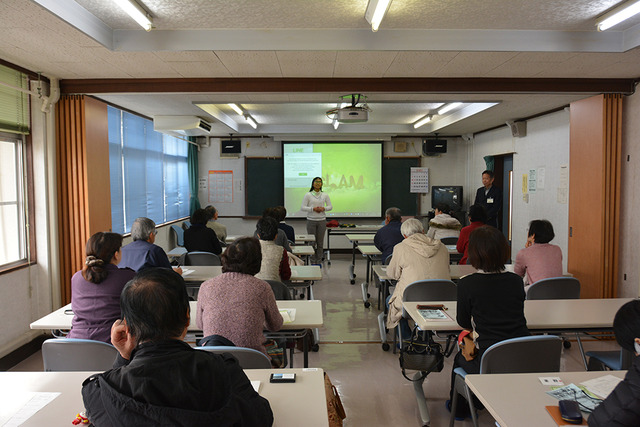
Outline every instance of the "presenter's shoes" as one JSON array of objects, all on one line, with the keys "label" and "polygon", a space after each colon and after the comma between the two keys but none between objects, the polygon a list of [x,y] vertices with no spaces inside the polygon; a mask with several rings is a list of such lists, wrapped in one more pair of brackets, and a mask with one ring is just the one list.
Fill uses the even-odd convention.
[{"label": "presenter's shoes", "polygon": [[[456,410],[455,419],[457,421],[463,421],[468,418],[471,418],[471,416],[468,405],[464,399],[459,398],[458,403]],[[448,412],[451,412],[451,407],[452,403],[450,399],[445,402],[446,409],[447,407]]]}]

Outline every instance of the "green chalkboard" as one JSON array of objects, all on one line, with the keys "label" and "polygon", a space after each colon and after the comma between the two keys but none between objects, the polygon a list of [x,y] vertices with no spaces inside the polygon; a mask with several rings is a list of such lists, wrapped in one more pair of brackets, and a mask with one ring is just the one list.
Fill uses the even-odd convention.
[{"label": "green chalkboard", "polygon": [[282,158],[259,158],[245,157],[245,216],[261,216],[264,210],[269,207],[279,206],[284,204],[284,191],[283,162]]},{"label": "green chalkboard", "polygon": [[403,215],[419,215],[419,193],[410,193],[410,167],[420,167],[420,157],[397,157],[395,158],[384,158],[382,162],[382,213],[389,207],[397,207],[401,209]]}]

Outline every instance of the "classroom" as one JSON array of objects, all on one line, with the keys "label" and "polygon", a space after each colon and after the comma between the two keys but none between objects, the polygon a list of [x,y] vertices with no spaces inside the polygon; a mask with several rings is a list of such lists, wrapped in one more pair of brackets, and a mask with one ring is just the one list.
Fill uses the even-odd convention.
[{"label": "classroom", "polygon": [[[547,218],[556,230],[553,243],[562,249],[564,269],[582,282],[582,298],[638,298],[640,294],[640,231],[633,220],[640,206],[636,165],[640,165],[640,97],[634,92],[640,76],[639,16],[607,31],[596,30],[597,20],[626,3],[620,0],[519,2],[516,8],[497,0],[471,6],[461,0],[442,4],[417,0],[393,0],[378,31],[374,32],[364,16],[368,1],[303,1],[238,2],[138,1],[154,19],[154,29],[146,31],[114,5],[95,0],[78,0],[62,3],[40,0],[4,0],[0,2],[0,95],[20,89],[29,102],[18,107],[22,122],[6,127],[0,103],[0,137],[26,149],[7,162],[9,151],[2,151],[2,178],[18,160],[27,167],[14,173],[27,190],[15,200],[0,192],[2,206],[21,206],[25,220],[3,220],[0,256],[0,358],[2,371],[38,350],[43,332],[28,325],[70,302],[70,278],[84,262],[84,243],[97,231],[129,232],[133,216],[133,207],[115,206],[114,197],[149,177],[176,187],[167,203],[147,203],[141,212],[160,212],[156,244],[169,253],[177,244],[170,227],[190,219],[190,193],[196,193],[202,207],[213,204],[231,236],[252,235],[264,206],[256,198],[285,186],[278,166],[264,179],[250,163],[274,165],[288,143],[374,143],[380,145],[381,166],[403,160],[428,170],[429,186],[462,186],[462,207],[468,209],[490,163],[501,170],[500,187],[510,186],[509,203],[503,206],[505,231],[513,254],[526,245],[529,222]],[[415,423],[420,418],[410,382],[401,377],[396,355],[380,350],[376,288],[370,282],[371,308],[363,307],[360,283],[366,274],[365,259],[357,255],[355,285],[348,284],[353,243],[343,235],[331,236],[331,264],[323,263],[323,279],[314,285],[314,297],[324,302],[325,324],[320,330],[320,351],[309,353],[309,367],[323,367],[338,385],[348,412],[345,426],[372,422],[365,413],[386,395],[372,395],[367,403],[357,399],[343,360],[366,364],[372,375],[377,363],[396,396],[389,399],[384,421]],[[162,169],[145,153],[129,181],[114,185],[110,127],[116,114],[171,140],[175,147]],[[431,193],[409,193],[408,187],[399,198],[410,201],[407,215],[423,219],[432,210]],[[444,407],[444,393],[433,388],[448,388],[448,365],[425,391],[435,426],[449,418],[430,405],[429,393],[437,393],[437,406]],[[341,123],[328,112],[356,102],[369,108],[367,122]],[[383,221],[388,186],[375,216],[337,218],[342,222],[374,227]],[[446,152],[424,154],[423,147],[430,140],[446,140]],[[580,370],[580,357],[575,344],[563,364]],[[306,233],[304,217],[287,219],[297,233]],[[218,176],[228,179],[225,195],[213,194]],[[453,113],[438,115],[437,109],[462,102]],[[480,418],[481,425],[494,425],[486,410]],[[201,123],[190,123],[194,117],[210,128],[190,134]],[[585,341],[586,350],[599,349],[599,343]],[[229,102],[241,107],[243,118],[232,111]],[[416,127],[417,121],[429,117],[430,123]],[[223,148],[231,140],[235,145],[230,153]],[[188,166],[187,150],[197,162]],[[296,353],[296,367],[302,366],[302,357]],[[125,233],[124,245],[133,240]],[[257,120],[256,129],[246,119]]]}]

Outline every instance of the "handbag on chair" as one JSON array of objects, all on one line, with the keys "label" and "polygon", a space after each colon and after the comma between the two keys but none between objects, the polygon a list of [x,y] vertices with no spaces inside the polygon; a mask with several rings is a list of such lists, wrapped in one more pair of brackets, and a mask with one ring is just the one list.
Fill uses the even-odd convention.
[{"label": "handbag on chair", "polygon": [[[451,344],[451,335],[447,339],[446,346],[444,352],[441,345],[433,340],[433,334],[430,332],[421,332],[425,338],[421,336],[416,325],[412,332],[411,339],[400,351],[399,361],[402,371],[403,376],[410,381],[419,381],[425,378],[429,373],[442,371],[444,364],[444,358],[451,353],[449,347],[453,348]],[[422,372],[420,379],[411,379],[406,375],[405,370],[414,370]]]}]

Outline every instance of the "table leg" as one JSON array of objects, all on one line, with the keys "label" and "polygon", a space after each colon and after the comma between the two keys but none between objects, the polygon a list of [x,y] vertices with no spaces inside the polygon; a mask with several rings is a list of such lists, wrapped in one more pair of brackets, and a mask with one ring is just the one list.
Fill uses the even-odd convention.
[{"label": "table leg", "polygon": [[304,361],[304,368],[308,368],[308,333],[305,333],[304,337],[303,338],[304,358],[303,363]]},{"label": "table leg", "polygon": [[430,423],[430,417],[423,388],[423,384],[426,377],[421,380],[419,380],[422,375],[422,372],[416,372],[413,377],[414,381],[413,384],[421,420],[423,426],[428,426]]},{"label": "table leg", "polygon": [[353,243],[352,256],[352,262],[350,268],[350,284],[355,284],[355,278],[356,276],[355,271],[356,251],[357,244],[355,240]]}]

